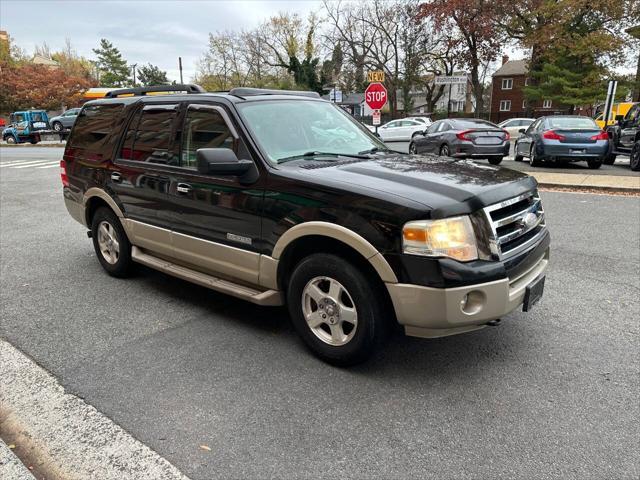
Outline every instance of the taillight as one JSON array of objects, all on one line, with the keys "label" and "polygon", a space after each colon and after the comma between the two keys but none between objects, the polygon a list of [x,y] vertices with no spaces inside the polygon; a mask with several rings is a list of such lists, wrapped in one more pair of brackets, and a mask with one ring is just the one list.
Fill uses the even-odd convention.
[{"label": "taillight", "polygon": [[608,133],[604,131],[603,131],[598,134],[591,137],[589,138],[592,140],[608,140],[609,138]]},{"label": "taillight", "polygon": [[467,136],[469,134],[474,132],[474,130],[468,130],[457,133],[456,135],[459,140],[466,141],[472,141],[472,139]]},{"label": "taillight", "polygon": [[60,163],[60,175],[63,186],[64,187],[68,187],[69,185],[68,176],[67,178],[66,164],[65,160],[61,160]]},{"label": "taillight", "polygon": [[566,137],[557,133],[557,132],[553,130],[549,130],[542,133],[544,134],[542,135],[544,139],[557,140],[565,140]]},{"label": "taillight", "polygon": [[505,141],[509,141],[510,139],[510,135],[508,131],[504,130],[503,131],[505,135]]}]

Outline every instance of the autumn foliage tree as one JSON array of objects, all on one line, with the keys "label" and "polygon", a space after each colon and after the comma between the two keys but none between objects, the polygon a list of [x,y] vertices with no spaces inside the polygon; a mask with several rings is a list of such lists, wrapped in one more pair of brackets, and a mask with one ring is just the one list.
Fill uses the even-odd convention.
[{"label": "autumn foliage tree", "polygon": [[79,105],[82,99],[82,92],[95,85],[95,82],[85,77],[69,76],[60,68],[51,68],[41,65],[26,63],[18,65],[10,65],[6,63],[0,66],[0,111],[8,113],[13,111],[32,108],[50,110],[56,110],[64,107],[74,107]]}]

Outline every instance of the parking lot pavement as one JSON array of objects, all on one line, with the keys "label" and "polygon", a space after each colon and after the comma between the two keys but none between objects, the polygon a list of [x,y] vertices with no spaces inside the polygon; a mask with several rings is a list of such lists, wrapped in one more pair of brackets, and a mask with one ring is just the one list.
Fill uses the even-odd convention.
[{"label": "parking lot pavement", "polygon": [[[57,169],[0,169],[0,306],[0,335],[55,375],[68,391],[83,398],[193,479],[274,477],[293,478],[637,478],[640,474],[639,333],[640,203],[637,197],[542,192],[552,238],[551,262],[543,299],[531,313],[514,312],[499,326],[460,336],[429,340],[396,337],[373,361],[352,369],[334,369],[311,356],[296,338],[283,309],[258,307],[143,268],[136,277],[125,281],[111,278],[102,271],[82,227],[70,219],[63,206]],[[11,154],[2,151],[2,163],[12,161]]]}]

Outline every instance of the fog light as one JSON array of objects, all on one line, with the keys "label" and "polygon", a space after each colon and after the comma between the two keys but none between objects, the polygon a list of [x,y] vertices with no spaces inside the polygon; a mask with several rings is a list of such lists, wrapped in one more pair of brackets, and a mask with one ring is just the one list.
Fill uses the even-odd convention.
[{"label": "fog light", "polygon": [[463,296],[460,302],[460,307],[462,312],[467,315],[474,315],[478,313],[482,310],[484,306],[486,301],[486,297],[483,292],[478,290],[473,291],[469,292]]}]

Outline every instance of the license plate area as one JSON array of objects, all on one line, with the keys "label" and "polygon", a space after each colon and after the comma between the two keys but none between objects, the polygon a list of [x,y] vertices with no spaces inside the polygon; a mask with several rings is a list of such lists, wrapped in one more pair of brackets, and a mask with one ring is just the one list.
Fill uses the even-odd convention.
[{"label": "license plate area", "polygon": [[575,154],[582,154],[586,153],[586,149],[570,149],[569,152]]},{"label": "license plate area", "polygon": [[475,143],[479,144],[480,145],[498,145],[502,143],[501,139],[497,137],[479,137],[475,139]]},{"label": "license plate area", "polygon": [[544,291],[545,276],[542,276],[533,281],[533,282],[526,286],[524,299],[523,306],[523,312],[527,312],[531,310],[536,303],[541,299]]}]

